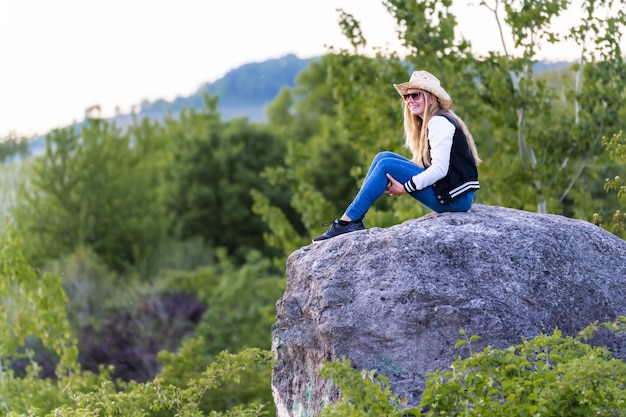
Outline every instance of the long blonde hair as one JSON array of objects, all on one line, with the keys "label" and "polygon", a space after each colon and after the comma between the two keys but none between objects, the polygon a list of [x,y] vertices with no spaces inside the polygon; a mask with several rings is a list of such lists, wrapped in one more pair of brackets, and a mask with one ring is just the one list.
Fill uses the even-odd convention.
[{"label": "long blonde hair", "polygon": [[425,107],[423,119],[412,114],[405,101],[403,101],[404,128],[405,134],[405,147],[411,151],[412,155],[412,161],[422,168],[425,168],[431,165],[431,160],[428,142],[428,137],[427,126],[431,118],[439,114],[445,114],[451,116],[461,128],[467,139],[468,146],[473,156],[477,167],[482,161],[478,154],[476,146],[472,136],[462,119],[451,110],[442,110],[438,100],[432,103],[429,97],[433,97],[432,93],[424,91],[428,96],[428,100],[425,100]]}]

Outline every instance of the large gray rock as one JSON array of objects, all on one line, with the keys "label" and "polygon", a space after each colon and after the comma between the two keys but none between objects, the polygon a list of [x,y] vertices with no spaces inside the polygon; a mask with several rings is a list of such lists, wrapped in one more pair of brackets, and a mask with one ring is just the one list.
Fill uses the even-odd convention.
[{"label": "large gray rock", "polygon": [[[374,228],[348,234],[302,248],[292,253],[287,262],[287,286],[284,295],[277,303],[277,319],[272,332],[272,348],[278,361],[273,370],[272,386],[279,417],[316,416],[326,402],[338,399],[339,391],[330,381],[321,379],[318,372],[325,362],[347,357],[357,369],[376,370],[390,379],[392,390],[416,405],[423,391],[426,372],[449,366],[457,356],[467,356],[463,349],[455,350],[454,345],[460,339],[459,330],[464,329],[468,335],[479,335],[482,339],[472,345],[475,351],[489,345],[500,349],[520,343],[523,335],[528,338],[560,328],[565,335],[573,335],[594,321],[611,321],[626,313],[626,242],[590,223],[554,215],[542,215],[507,208],[475,205],[469,213],[432,214],[388,228]],[[603,343],[622,358],[626,350],[626,344],[622,338],[607,339]]]}]

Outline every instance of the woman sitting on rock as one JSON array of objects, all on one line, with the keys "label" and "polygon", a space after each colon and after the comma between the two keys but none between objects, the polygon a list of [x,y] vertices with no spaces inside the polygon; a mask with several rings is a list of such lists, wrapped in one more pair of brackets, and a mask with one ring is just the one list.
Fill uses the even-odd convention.
[{"label": "woman sitting on rock", "polygon": [[313,239],[314,243],[346,233],[364,229],[363,218],[375,201],[384,194],[397,197],[405,193],[435,212],[458,211],[469,211],[473,203],[475,191],[479,189],[477,165],[481,162],[473,138],[462,119],[451,110],[452,100],[437,78],[426,71],[414,71],[408,82],[393,85],[404,100],[404,119],[405,145],[412,153],[412,160],[388,151],[378,153],[373,160],[361,188],[340,219],[334,221],[330,228],[322,235]]}]

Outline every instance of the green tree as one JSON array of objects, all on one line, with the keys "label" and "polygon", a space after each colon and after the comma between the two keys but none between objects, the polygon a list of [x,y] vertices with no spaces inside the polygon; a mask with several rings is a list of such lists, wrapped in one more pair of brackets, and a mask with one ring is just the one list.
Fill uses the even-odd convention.
[{"label": "green tree", "polygon": [[79,130],[68,128],[51,132],[46,138],[46,154],[33,160],[28,179],[18,191],[17,206],[12,210],[18,226],[27,237],[29,254],[37,264],[72,253],[77,247],[88,246],[111,268],[118,271],[126,270],[130,267],[147,267],[153,255],[166,240],[170,219],[166,211],[161,186],[169,164],[163,158],[168,152],[156,125],[148,122],[133,126],[125,133],[110,123],[93,118]]},{"label": "green tree", "polygon": [[[34,352],[28,349],[29,341],[33,339],[40,341],[42,348],[48,351],[57,360],[56,375],[60,378],[75,370],[77,356],[76,341],[70,328],[64,308],[66,297],[58,277],[51,274],[40,274],[30,266],[23,252],[24,244],[23,238],[11,224],[4,227],[0,243],[0,309],[3,319],[0,325],[0,410],[4,415],[25,402],[20,391],[21,384],[15,381],[13,372],[9,366],[12,360],[32,357]],[[34,377],[30,379],[36,382],[38,370],[36,366],[30,370]]]},{"label": "green tree", "polygon": [[205,96],[206,108],[201,111],[190,109],[182,111],[178,122],[169,121],[166,134],[178,145],[175,152],[175,167],[169,203],[176,217],[176,236],[183,240],[201,236],[210,245],[226,248],[230,255],[243,261],[247,252],[253,249],[265,250],[267,255],[273,254],[264,248],[263,232],[267,229],[262,220],[252,213],[252,191],[256,189],[293,217],[293,211],[289,207],[290,191],[271,186],[261,175],[264,169],[271,165],[284,163],[285,144],[269,131],[258,125],[252,125],[242,118],[222,123],[216,109],[217,98]]},{"label": "green tree", "polygon": [[[614,212],[611,217],[612,221],[607,224],[603,221],[603,216],[597,213],[592,217],[592,222],[598,225],[605,227],[616,235],[626,239],[626,214],[622,208],[626,199],[626,184],[623,178],[619,175],[615,175],[611,178],[605,178],[605,187],[606,191],[615,191],[618,199],[621,204]],[[619,131],[618,133],[609,138],[603,138],[602,143],[606,148],[613,159],[620,164],[623,173],[626,162],[626,138],[624,138],[623,131]]]},{"label": "green tree", "polygon": [[23,137],[19,137],[14,134],[10,134],[9,136],[4,138],[0,138],[0,164],[4,163],[16,156],[24,157],[28,154],[29,142],[27,138]]},{"label": "green tree", "polygon": [[12,208],[15,206],[17,185],[21,182],[23,178],[20,174],[23,165],[13,162],[11,163],[6,163],[0,164],[0,217],[0,228],[5,223]]},{"label": "green tree", "polygon": [[471,415],[510,416],[541,415],[546,416],[585,416],[594,415],[609,416],[624,415],[626,411],[626,394],[623,388],[623,382],[626,375],[626,363],[614,357],[609,350],[599,347],[593,347],[575,338],[563,336],[558,329],[551,336],[539,335],[531,340],[523,339],[521,344],[502,350],[488,348],[465,359],[458,359],[447,369],[434,372],[428,376],[427,386],[421,401],[422,416],[433,416],[451,413]]},{"label": "green tree", "polygon": [[[489,124],[478,125],[478,137],[489,138],[486,171],[489,182],[498,190],[515,189],[508,197],[492,189],[488,189],[498,200],[518,208],[566,214],[570,216],[585,217],[591,206],[589,188],[594,184],[590,167],[608,162],[606,158],[599,158],[601,137],[608,132],[614,132],[619,125],[619,113],[625,92],[623,86],[625,78],[623,59],[619,44],[624,25],[623,2],[605,1],[582,1],[582,19],[565,32],[555,32],[552,23],[572,2],[560,0],[532,3],[514,0],[489,2],[482,0],[481,5],[493,11],[503,40],[508,32],[513,41],[513,48],[509,48],[503,41],[503,53],[492,52],[485,58],[476,60],[474,65],[483,114]],[[570,66],[575,76],[567,78],[559,89],[551,88],[542,77],[535,74],[534,69],[542,44],[563,42],[569,39],[577,43],[581,49],[580,63]],[[606,13],[614,5],[614,14]],[[504,13],[504,22],[499,18]]]}]

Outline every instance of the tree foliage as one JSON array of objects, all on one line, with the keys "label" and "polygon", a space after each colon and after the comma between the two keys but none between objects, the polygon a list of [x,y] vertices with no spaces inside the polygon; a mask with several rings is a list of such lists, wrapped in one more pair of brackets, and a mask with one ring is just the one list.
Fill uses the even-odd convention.
[{"label": "tree foliage", "polygon": [[[200,372],[192,374],[182,385],[174,385],[159,377],[151,381],[141,384],[133,382],[112,381],[106,370],[102,369],[99,375],[73,373],[61,381],[54,381],[29,378],[10,380],[17,401],[11,409],[2,414],[8,417],[41,416],[50,417],[56,416],[75,417],[93,416],[98,417],[124,416],[159,417],[171,416],[194,417],[205,415],[215,417],[245,417],[270,416],[268,408],[254,394],[248,397],[249,403],[240,396],[236,398],[237,402],[227,409],[214,408],[205,401],[211,395],[218,399],[228,395],[228,391],[219,391],[228,385],[230,392],[236,392],[242,386],[242,392],[246,392],[247,378],[254,377],[255,372],[269,368],[272,356],[270,352],[254,349],[247,349],[236,354],[222,353]],[[196,347],[202,342],[198,339],[186,341],[181,348],[179,361],[169,358],[164,359],[168,364],[182,368],[185,362],[193,361]],[[164,374],[169,370],[166,365]]]},{"label": "tree foliage", "polygon": [[28,155],[29,149],[29,140],[24,137],[19,137],[11,133],[8,137],[0,139],[0,164],[4,163],[16,157],[24,157]]},{"label": "tree foliage", "polygon": [[604,348],[591,346],[571,337],[566,337],[557,329],[550,335],[539,335],[530,340],[522,339],[522,343],[503,350],[488,347],[466,359],[458,359],[447,369],[428,374],[427,385],[420,404],[424,416],[432,416],[450,413],[470,413],[466,415],[519,416],[529,415],[560,416],[565,412],[571,416],[601,415],[605,416],[622,415],[626,412],[626,394],[623,383],[626,372],[626,364]]},{"label": "tree foliage", "polygon": [[240,264],[227,257],[223,250],[219,252],[217,265],[201,267],[194,271],[168,271],[159,279],[157,290],[162,291],[178,291],[195,296],[207,306],[207,311],[203,314],[195,335],[202,336],[206,341],[208,355],[214,356],[224,350],[235,352],[240,349],[249,347],[270,348],[271,325],[275,316],[275,302],[283,293],[285,284],[283,274],[276,271],[270,259],[262,257],[259,252],[250,252],[244,264]]},{"label": "tree foliage", "polygon": [[[113,368],[100,367],[98,374],[82,371],[77,363],[77,344],[66,316],[65,307],[66,299],[59,278],[50,274],[39,275],[29,265],[22,251],[25,244],[18,232],[9,226],[0,242],[0,308],[5,318],[0,332],[0,416],[166,416],[174,414],[182,416],[210,415],[215,416],[266,416],[268,409],[269,385],[264,382],[269,379],[272,354],[259,348],[242,349],[239,353],[216,352],[213,356],[207,356],[205,338],[193,338],[185,340],[177,353],[162,352],[160,357],[163,367],[159,376],[142,384],[134,381],[125,382],[111,379]],[[38,364],[33,360],[25,376],[19,377],[11,370],[7,361],[22,357],[33,357],[27,348],[27,340],[37,337],[44,347],[54,354],[58,364],[55,378],[41,378]],[[239,385],[243,380],[248,381],[243,387]]]},{"label": "tree foliage", "polygon": [[[620,208],[616,209],[611,218],[612,222],[605,224],[602,217],[599,213],[594,214],[592,221],[596,224],[608,228],[610,231],[626,240],[626,214],[622,208],[626,199],[626,184],[623,178],[619,175],[615,175],[614,178],[605,178],[605,187],[606,191],[615,191],[618,199],[621,203]],[[623,135],[623,131],[619,131],[618,133],[609,138],[603,138],[602,143],[609,152],[610,156],[624,168],[624,164],[626,164],[626,139]]]},{"label": "tree foliage", "polygon": [[159,160],[168,154],[167,144],[159,141],[162,136],[155,134],[158,127],[147,120],[124,133],[112,124],[94,118],[79,131],[68,128],[54,131],[47,135],[45,155],[33,160],[29,180],[18,189],[18,205],[13,210],[17,225],[27,237],[29,254],[37,264],[69,254],[81,246],[89,246],[112,270],[123,271],[132,266],[145,266],[166,238],[169,220],[163,201],[162,179],[165,173]]},{"label": "tree foliage", "polygon": [[22,168],[20,164],[14,162],[12,163],[4,163],[0,164],[0,217],[0,229],[4,226],[6,221],[9,220],[9,214],[15,205],[16,203],[16,189],[18,188],[18,184],[23,180],[23,176],[19,175]]},{"label": "tree foliage", "polygon": [[[476,59],[475,64],[477,84],[483,105],[478,109],[492,122],[479,127],[479,136],[491,137],[490,131],[498,135],[493,141],[497,147],[490,148],[485,160],[506,164],[504,172],[489,162],[486,173],[492,186],[487,191],[495,196],[498,204],[571,216],[583,217],[593,210],[590,195],[584,191],[590,186],[590,166],[596,163],[606,163],[606,158],[602,158],[599,139],[608,132],[615,132],[619,127],[618,113],[624,98],[624,88],[606,87],[614,84],[624,86],[625,67],[619,45],[619,40],[626,21],[619,5],[614,4],[613,16],[605,10],[614,2],[583,1],[581,22],[574,22],[569,30],[558,33],[553,30],[552,22],[570,5],[569,1],[556,0],[533,3],[514,1],[480,2],[485,7],[489,2],[497,20],[500,4],[505,14],[504,22],[499,21],[503,32],[508,29],[514,48],[509,48],[503,43],[504,53],[491,52],[485,59]],[[581,49],[579,62],[571,67],[570,83],[566,79],[558,88],[548,85],[543,78],[533,72],[542,44],[563,42],[569,39],[575,41]],[[499,196],[495,190],[510,189],[514,183],[516,191],[513,196]]]},{"label": "tree foliage", "polygon": [[[43,347],[55,357],[57,362],[56,373],[57,377],[62,377],[75,370],[77,354],[76,343],[64,310],[66,298],[59,279],[51,274],[40,274],[30,266],[24,255],[23,249],[24,245],[23,238],[10,223],[5,229],[0,241],[0,311],[4,319],[0,325],[0,410],[7,412],[25,399],[11,395],[16,393],[13,372],[10,368],[10,362],[18,359],[32,357],[33,352],[27,348],[29,340],[37,339]],[[36,365],[31,371],[36,382],[38,374]]]},{"label": "tree foliage", "polygon": [[226,248],[231,255],[243,260],[251,249],[263,250],[263,233],[266,229],[263,221],[252,213],[252,191],[256,190],[266,196],[295,220],[288,203],[291,191],[270,186],[260,174],[267,166],[282,165],[285,144],[264,128],[250,124],[242,118],[223,123],[215,109],[218,99],[206,96],[206,109],[199,112],[191,109],[182,112],[179,121],[170,121],[167,125],[166,135],[177,145],[174,152],[175,168],[172,175],[171,192],[168,202],[176,218],[176,237],[183,240],[199,236],[213,246]]}]

